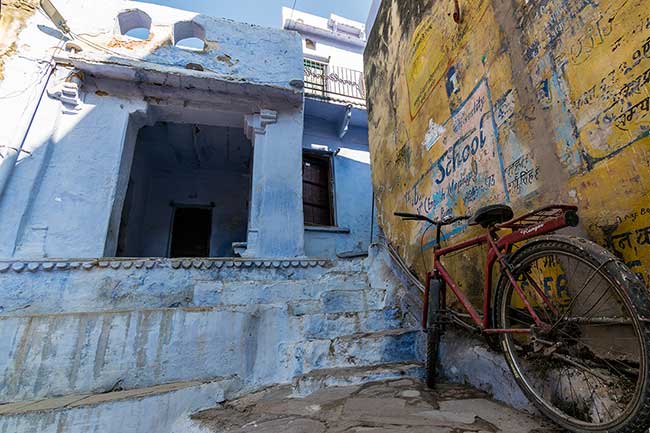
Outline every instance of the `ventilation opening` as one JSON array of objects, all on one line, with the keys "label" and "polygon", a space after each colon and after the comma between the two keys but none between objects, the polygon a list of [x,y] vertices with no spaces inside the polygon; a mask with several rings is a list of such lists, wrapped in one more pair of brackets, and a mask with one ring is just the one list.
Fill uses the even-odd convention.
[{"label": "ventilation opening", "polygon": [[122,35],[137,39],[146,40],[149,38],[152,21],[150,16],[143,11],[138,9],[131,9],[119,13],[117,17],[116,27],[116,32]]},{"label": "ventilation opening", "polygon": [[307,49],[315,50],[316,48],[316,42],[311,39],[307,39],[309,38],[305,39],[305,45]]},{"label": "ventilation opening", "polygon": [[205,31],[203,27],[192,21],[187,21],[183,22],[179,22],[174,25],[173,36],[174,45],[179,48],[190,51],[203,51],[205,48]]}]

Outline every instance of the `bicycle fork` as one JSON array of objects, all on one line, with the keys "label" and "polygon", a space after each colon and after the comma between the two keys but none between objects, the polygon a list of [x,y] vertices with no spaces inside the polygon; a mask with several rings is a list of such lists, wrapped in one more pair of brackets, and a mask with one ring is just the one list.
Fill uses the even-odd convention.
[{"label": "bicycle fork", "polygon": [[444,280],[436,273],[428,273],[426,278],[425,293],[423,312],[423,327],[427,335],[426,383],[429,388],[434,388],[439,372],[439,355],[440,341],[445,331],[445,325],[447,321],[446,298],[446,289]]}]

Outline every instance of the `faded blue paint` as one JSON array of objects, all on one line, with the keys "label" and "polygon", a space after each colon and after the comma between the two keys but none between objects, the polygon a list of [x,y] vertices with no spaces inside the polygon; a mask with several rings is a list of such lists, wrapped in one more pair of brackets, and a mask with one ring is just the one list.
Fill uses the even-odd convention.
[{"label": "faded blue paint", "polygon": [[[39,109],[40,127],[29,136],[29,148],[32,154],[18,163],[10,180],[6,192],[0,200],[0,213],[4,222],[0,227],[0,257],[99,257],[103,255],[108,225],[129,118],[129,111],[139,108],[139,104],[111,98],[107,101],[94,95],[88,95],[83,110],[73,115],[57,114],[61,109],[60,101],[45,98]],[[43,134],[47,134],[45,142],[39,142]]]},{"label": "faded blue paint", "polygon": [[[20,114],[35,112],[34,129],[16,132],[16,140],[1,143],[8,148],[17,148],[26,136],[21,158],[12,170],[5,193],[0,199],[0,257],[91,257],[114,256],[117,252],[120,223],[136,137],[140,128],[161,121],[250,129],[250,141],[257,137],[257,170],[252,177],[252,187],[241,193],[238,198],[251,198],[251,217],[236,217],[244,222],[227,236],[213,240],[213,255],[231,255],[233,241],[249,242],[245,255],[263,257],[296,257],[304,255],[304,233],[301,195],[302,89],[303,69],[300,37],[293,32],[259,27],[148,4],[116,0],[101,2],[89,7],[79,0],[69,0],[56,3],[72,29],[94,43],[110,48],[102,50],[78,40],[84,49],[77,53],[57,51],[64,58],[39,105],[33,106],[34,98],[20,97],[26,74],[39,75],[39,63],[11,59],[7,62],[6,79],[0,82],[0,95],[17,93],[18,98],[0,106],[0,114],[8,124],[22,125]],[[53,45],[60,43],[42,28],[52,26],[43,15],[37,13],[19,37],[20,56],[49,61]],[[116,34],[114,27],[118,12],[134,8],[141,9],[152,18],[151,40],[137,41]],[[206,49],[202,52],[185,50],[169,45],[175,22],[191,21],[205,29]],[[85,73],[77,102],[58,101],[59,85],[73,72],[70,63]],[[247,125],[243,118],[265,110],[273,113],[273,121],[257,126]],[[216,200],[224,220],[230,218],[224,208],[230,206],[246,207],[241,200]],[[151,248],[140,253],[160,256],[165,255],[165,248]],[[228,182],[214,181],[227,189]],[[240,226],[249,224],[248,232]]]},{"label": "faded blue paint", "polygon": [[[98,3],[91,8],[80,5],[77,0],[69,0],[64,2],[57,2],[57,6],[67,19],[70,26],[76,33],[100,34],[93,42],[108,45],[114,34],[115,18],[120,11],[136,8],[148,14],[152,18],[151,41],[145,44],[131,44],[127,48],[117,44],[111,44],[110,52],[86,49],[74,58],[118,64],[132,65],[133,59],[141,59],[152,65],[178,68],[183,72],[188,62],[200,65],[205,69],[200,75],[213,76],[232,81],[263,84],[295,91],[295,87],[290,85],[291,80],[303,80],[302,58],[294,54],[300,52],[301,42],[300,37],[294,33],[198,14],[192,12],[145,3],[115,0]],[[175,23],[192,21],[204,30],[207,45],[204,51],[193,51],[180,49],[170,44],[173,40]]]},{"label": "faded blue paint", "polygon": [[[420,332],[404,329],[400,288],[383,278],[380,285],[370,283],[361,260],[333,263],[297,262],[258,263],[175,260],[154,261],[109,260],[96,263],[45,262],[25,264],[0,264],[0,286],[3,290],[0,324],[0,403],[45,398],[60,395],[106,392],[118,384],[126,389],[146,387],[164,383],[211,379],[215,377],[237,375],[249,389],[276,383],[286,383],[296,376],[316,369],[362,366],[419,360],[414,340]],[[378,260],[370,264],[379,273],[385,272],[385,264]]]},{"label": "faded blue paint", "polygon": [[308,256],[325,257],[333,257],[338,253],[366,251],[370,243],[373,220],[373,196],[369,158],[366,110],[353,108],[352,120],[348,131],[342,139],[338,136],[340,124],[345,112],[345,105],[307,99],[305,105],[305,127],[303,139],[303,149],[325,149],[332,155],[334,184],[334,206],[336,226],[346,232],[318,231],[309,228],[305,233],[305,251]]}]

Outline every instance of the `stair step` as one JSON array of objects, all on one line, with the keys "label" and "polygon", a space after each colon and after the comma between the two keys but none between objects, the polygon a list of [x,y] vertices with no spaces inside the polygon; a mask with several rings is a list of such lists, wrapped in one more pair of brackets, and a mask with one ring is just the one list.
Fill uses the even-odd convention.
[{"label": "stair step", "polygon": [[[298,340],[300,329],[290,323],[285,307],[184,308],[96,313],[82,313],[9,318],[0,318],[0,404],[15,401],[44,399],[59,395],[100,393],[112,389],[118,383],[126,389],[141,388],[165,383],[202,380],[236,374],[247,378],[255,374],[256,351],[246,349],[254,346],[271,366],[278,366],[277,345],[282,341]],[[274,381],[286,380],[284,375]]]},{"label": "stair step", "polygon": [[324,388],[331,387],[356,385],[373,382],[396,379],[403,377],[408,377],[421,379],[426,375],[423,363],[409,362],[402,363],[382,364],[369,366],[340,368],[320,369],[294,378],[292,385],[294,397],[304,397]]},{"label": "stair step", "polygon": [[[374,332],[399,327],[399,312],[392,309],[296,316],[289,316],[286,305],[274,306],[202,307],[94,313],[82,313],[6,318],[0,318],[0,403],[22,400],[36,400],[58,395],[95,393],[112,389],[119,381],[124,388],[137,388],[172,382],[190,381],[233,374],[249,377],[255,374],[252,366],[262,361],[270,365],[264,372],[273,383],[293,378],[295,369],[282,368],[282,357],[286,355],[276,349],[283,344],[292,355],[295,345],[305,344],[305,340],[321,340],[322,344],[310,343],[326,353],[332,339],[361,332]],[[342,346],[336,354],[340,357],[346,349]]]},{"label": "stair step", "polygon": [[180,382],[144,388],[91,395],[73,395],[32,402],[23,402],[0,405],[0,432],[26,433],[35,431],[46,432],[62,431],[68,433],[83,433],[91,431],[108,432],[122,432],[126,431],[143,432],[170,431],[174,423],[199,410],[217,405],[230,398],[237,396],[241,388],[240,380],[234,376],[227,378],[215,378],[209,381]]},{"label": "stair step", "polygon": [[319,369],[366,366],[389,363],[416,362],[420,360],[420,348],[421,330],[403,329],[398,328],[379,332],[361,333],[338,337],[333,339],[319,339],[309,340],[293,343],[281,344],[279,352],[284,354],[283,363],[297,376]]},{"label": "stair step", "polygon": [[373,309],[361,312],[324,313],[314,314],[306,314],[292,319],[300,322],[303,330],[304,339],[332,339],[344,335],[374,332],[379,332],[385,330],[397,329],[403,326],[402,321],[402,311],[398,308],[385,308],[383,309]]}]

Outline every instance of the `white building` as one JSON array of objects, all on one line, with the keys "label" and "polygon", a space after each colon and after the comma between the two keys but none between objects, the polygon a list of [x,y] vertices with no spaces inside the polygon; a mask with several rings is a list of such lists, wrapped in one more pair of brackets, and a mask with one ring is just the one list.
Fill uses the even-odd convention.
[{"label": "white building", "polygon": [[[308,255],[323,256],[360,253],[366,250],[374,232],[373,225],[373,204],[367,132],[367,114],[365,106],[365,87],[363,69],[363,53],[366,42],[365,25],[333,14],[328,19],[288,8],[282,8],[283,29],[297,31],[302,38],[305,72],[305,116],[303,146],[304,158],[303,171],[309,175],[304,176],[305,248]],[[317,171],[320,177],[327,180],[326,185],[314,185],[308,178]]]}]

